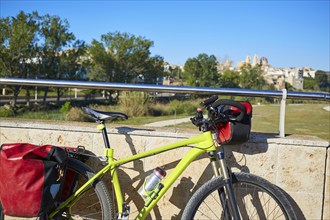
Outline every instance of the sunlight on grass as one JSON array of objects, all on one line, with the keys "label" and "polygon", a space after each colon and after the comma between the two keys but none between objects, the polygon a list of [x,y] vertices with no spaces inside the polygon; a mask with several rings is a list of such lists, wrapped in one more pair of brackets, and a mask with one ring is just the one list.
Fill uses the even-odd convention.
[{"label": "sunlight on grass", "polygon": [[18,115],[15,117],[18,118],[30,119],[47,120],[65,120],[65,117],[63,113],[58,110],[51,110],[53,111],[42,112],[44,111],[36,112],[25,112],[24,114]]},{"label": "sunlight on grass", "polygon": [[[330,112],[323,109],[323,107],[328,106],[325,104],[291,104],[286,106],[285,130],[286,134],[296,134],[311,135],[319,137],[329,141],[330,139]],[[280,105],[265,105],[263,106],[258,106],[254,107],[253,112],[252,130],[256,132],[263,132],[278,133],[279,123],[279,117]]]},{"label": "sunlight on grass", "polygon": [[[288,104],[286,107],[285,133],[288,134],[310,135],[319,137],[330,142],[330,112],[322,109],[327,106],[327,102],[323,104]],[[272,133],[279,133],[279,119],[280,105],[261,105],[253,107],[252,130],[253,132]],[[150,116],[142,117],[131,117],[127,120],[123,120],[111,122],[112,125],[121,124],[137,126],[159,121],[192,117],[192,115],[180,114],[181,115],[160,116],[154,117]],[[58,110],[52,110],[54,111],[40,112],[26,112],[21,115],[15,117],[18,118],[45,120],[65,120],[64,114]],[[186,129],[199,129],[189,122],[170,126],[168,127],[173,127]]]},{"label": "sunlight on grass", "polygon": [[[325,104],[290,104],[286,106],[285,133],[288,134],[293,134],[310,135],[319,137],[325,140],[330,141],[330,112],[323,109],[323,107],[328,106]],[[271,133],[279,133],[279,121],[280,105],[262,105],[253,107],[252,128],[252,132]],[[185,128],[192,128],[195,126],[190,123],[183,123],[170,127]]]},{"label": "sunlight on grass", "polygon": [[154,122],[168,120],[184,118],[188,118],[190,116],[186,115],[176,115],[178,116],[173,115],[171,116],[156,116],[158,117],[153,116],[137,117],[128,117],[130,118],[126,121],[127,120],[120,120],[113,122],[116,124],[122,124],[137,125],[141,125],[148,124]]}]

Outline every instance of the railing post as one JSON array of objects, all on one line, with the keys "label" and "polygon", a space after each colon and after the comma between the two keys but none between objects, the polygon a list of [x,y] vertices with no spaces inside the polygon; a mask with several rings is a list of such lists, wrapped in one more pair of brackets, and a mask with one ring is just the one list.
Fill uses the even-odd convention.
[{"label": "railing post", "polygon": [[74,89],[75,93],[75,99],[77,99],[77,88]]},{"label": "railing post", "polygon": [[282,89],[282,98],[280,107],[280,111],[279,126],[279,136],[281,137],[285,137],[285,115],[286,105],[287,91],[286,89]]},{"label": "railing post", "polygon": [[35,87],[35,101],[39,100],[38,99],[38,94],[37,87]]}]

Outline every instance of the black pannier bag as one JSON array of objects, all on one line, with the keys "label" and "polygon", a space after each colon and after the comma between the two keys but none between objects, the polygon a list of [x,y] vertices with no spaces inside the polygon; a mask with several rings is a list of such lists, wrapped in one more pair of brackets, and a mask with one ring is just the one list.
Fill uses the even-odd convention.
[{"label": "black pannier bag", "polygon": [[38,146],[36,145],[25,143],[16,143],[14,144],[3,144],[0,149],[0,199],[4,214],[6,215],[22,217],[34,217],[39,216],[43,217],[53,208],[55,202],[61,194],[61,190],[64,178],[63,177],[68,159],[68,155],[65,149],[49,145]]},{"label": "black pannier bag", "polygon": [[[218,132],[217,139],[218,143],[222,144],[223,145],[236,145],[241,144],[249,140],[251,128],[252,109],[252,105],[248,102],[240,102],[246,109],[246,114],[244,118],[240,121],[231,121],[224,123],[219,123],[217,126],[217,134]],[[236,107],[227,105],[223,105],[218,107],[219,111],[227,115],[231,115],[235,117],[236,116],[240,114],[241,110]]]},{"label": "black pannier bag", "polygon": [[[78,186],[79,177],[77,173],[72,170],[68,168],[65,173],[64,177],[64,181],[65,180],[63,184],[62,191],[59,197],[59,201],[63,202],[64,201],[71,196]],[[79,146],[75,148],[71,147],[61,146],[60,147],[64,149],[68,152],[70,158],[72,158],[80,161],[84,163],[88,160],[89,156],[85,153],[85,149],[83,146]]]}]

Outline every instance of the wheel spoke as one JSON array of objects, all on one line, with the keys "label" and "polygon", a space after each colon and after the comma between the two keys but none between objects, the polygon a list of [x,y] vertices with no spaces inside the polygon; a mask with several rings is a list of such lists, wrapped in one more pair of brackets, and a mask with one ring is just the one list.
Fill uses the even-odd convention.
[{"label": "wheel spoke", "polygon": [[[296,219],[295,214],[289,202],[280,190],[276,186],[261,178],[250,174],[242,173],[236,174],[235,172],[233,180],[233,189],[241,219],[260,220],[267,219]],[[188,203],[186,208],[183,214],[183,218],[190,219],[203,219],[207,218],[214,219],[224,219],[224,214],[223,205],[219,204],[221,192],[220,191],[224,186],[224,182],[223,178],[219,177],[209,181],[196,192]],[[230,215],[233,216],[232,210],[228,209]],[[215,214],[221,213],[220,217]]]},{"label": "wheel spoke", "polygon": [[[59,220],[92,220],[113,219],[113,209],[111,200],[104,184],[100,179],[91,184],[80,194],[80,196],[74,199],[74,204],[71,204],[70,207],[65,207],[64,210],[54,217],[54,219]],[[74,175],[74,177],[68,179],[74,179],[74,186],[75,184],[74,190],[78,189],[85,184],[88,180],[94,176],[93,170],[86,165],[76,160],[69,161],[68,170],[70,170],[70,175]]]}]

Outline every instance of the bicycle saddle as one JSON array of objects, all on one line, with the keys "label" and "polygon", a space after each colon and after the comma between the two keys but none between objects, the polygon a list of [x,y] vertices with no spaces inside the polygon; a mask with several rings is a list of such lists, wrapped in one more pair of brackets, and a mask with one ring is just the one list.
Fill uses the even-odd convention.
[{"label": "bicycle saddle", "polygon": [[127,118],[129,117],[125,114],[117,112],[105,112],[93,109],[86,107],[84,107],[82,108],[84,113],[98,120],[104,121],[105,120],[111,120],[117,118],[129,119]]}]

